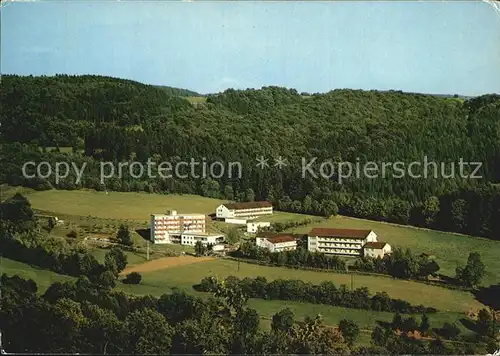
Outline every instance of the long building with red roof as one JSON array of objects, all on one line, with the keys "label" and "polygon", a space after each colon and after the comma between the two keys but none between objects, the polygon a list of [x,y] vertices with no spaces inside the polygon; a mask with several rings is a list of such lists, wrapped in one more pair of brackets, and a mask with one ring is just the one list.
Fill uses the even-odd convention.
[{"label": "long building with red roof", "polygon": [[216,216],[218,219],[249,218],[254,218],[265,215],[269,215],[273,214],[273,207],[271,203],[267,201],[260,201],[256,202],[252,202],[230,203],[222,204],[216,208]]},{"label": "long building with red roof", "polygon": [[326,228],[313,228],[308,235],[308,250],[312,252],[319,252],[327,254],[351,256],[359,256],[382,257],[386,254],[391,252],[391,248],[389,244],[377,241],[377,236],[374,231],[370,230],[352,229]]}]

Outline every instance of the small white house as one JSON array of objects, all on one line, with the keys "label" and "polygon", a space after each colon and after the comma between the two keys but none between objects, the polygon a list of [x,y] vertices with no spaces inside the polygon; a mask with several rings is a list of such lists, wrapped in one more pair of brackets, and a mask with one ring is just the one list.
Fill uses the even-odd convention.
[{"label": "small white house", "polygon": [[250,233],[256,233],[261,229],[266,227],[270,227],[270,222],[251,222],[246,224],[247,226],[247,232]]},{"label": "small white house", "polygon": [[391,253],[391,247],[388,243],[384,242],[367,242],[363,247],[364,256],[375,258],[379,257],[382,258],[387,254]]}]

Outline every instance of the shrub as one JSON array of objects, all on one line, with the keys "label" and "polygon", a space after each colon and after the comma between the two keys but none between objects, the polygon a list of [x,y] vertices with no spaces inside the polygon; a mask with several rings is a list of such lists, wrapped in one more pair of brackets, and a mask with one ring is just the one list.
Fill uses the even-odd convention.
[{"label": "shrub", "polygon": [[66,236],[70,238],[77,238],[78,236],[78,234],[76,230],[70,230],[72,231],[68,232]]},{"label": "shrub", "polygon": [[128,284],[138,284],[140,283],[142,279],[142,275],[140,273],[136,272],[132,272],[128,274],[127,274],[126,278],[123,281],[123,283]]}]

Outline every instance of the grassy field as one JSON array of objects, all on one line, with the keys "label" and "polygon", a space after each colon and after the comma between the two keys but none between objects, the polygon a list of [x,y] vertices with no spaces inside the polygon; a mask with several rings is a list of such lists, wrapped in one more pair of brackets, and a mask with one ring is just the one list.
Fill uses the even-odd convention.
[{"label": "grassy field", "polygon": [[[192,286],[200,282],[203,277],[212,275],[222,278],[232,275],[241,278],[263,276],[269,280],[280,279],[298,279],[316,284],[325,281],[334,281],[337,285],[344,284],[351,286],[351,275],[300,270],[277,267],[267,267],[243,263],[239,264],[235,261],[219,259],[217,260],[169,268],[144,274],[142,285],[128,285],[121,287],[128,292],[136,294],[147,294],[160,295],[173,288],[178,288],[188,291],[192,291]],[[354,288],[365,286],[373,293],[380,291],[386,291],[391,297],[404,299],[414,304],[421,304],[435,307],[441,311],[465,312],[473,308],[478,308],[482,305],[469,293],[450,290],[443,288],[409,281],[397,280],[383,277],[365,276],[355,275],[353,279]]]},{"label": "grassy field", "polygon": [[[154,245],[150,244],[149,261],[154,260],[160,258],[166,257],[165,253],[168,249],[168,251],[179,252],[194,253],[194,248],[190,246],[172,245]],[[141,248],[137,251],[123,251],[127,257],[127,266],[129,267],[138,265],[144,263],[148,261],[147,257],[147,253],[145,248]],[[91,248],[91,253],[100,263],[104,263],[104,258],[109,249],[103,248],[99,248]]]},{"label": "grassy field", "polygon": [[149,220],[151,213],[165,213],[170,209],[175,210],[179,213],[199,213],[210,214],[224,201],[192,195],[168,195],[141,193],[106,192],[100,192],[88,190],[67,191],[53,190],[38,192],[32,192],[28,196],[33,208],[56,213],[62,213],[71,215],[90,216],[112,219],[126,219],[144,221]]},{"label": "grassy field", "polygon": [[[313,316],[321,314],[326,324],[331,325],[337,325],[343,319],[350,319],[354,321],[363,329],[367,331],[373,329],[377,325],[379,321],[386,322],[390,322],[393,317],[394,313],[370,311],[330,306],[289,301],[252,299],[248,303],[251,308],[257,309],[262,319],[266,320],[270,320],[275,313],[285,308],[292,310],[297,320],[302,320],[307,316]],[[445,322],[453,323],[463,317],[462,313],[452,312],[441,312],[433,314],[429,314],[432,328],[440,326]],[[457,323],[457,326],[461,327],[463,333],[467,330],[461,323]],[[417,322],[421,316],[416,315]]]},{"label": "grassy field", "polygon": [[262,221],[267,222],[267,221],[272,223],[275,222],[298,221],[302,221],[306,219],[312,219],[323,220],[324,218],[316,216],[302,214],[283,212],[278,211],[274,211],[273,215],[268,215],[262,216],[256,219],[255,221]]},{"label": "grassy field", "polygon": [[[121,284],[117,287],[127,293],[142,295],[148,294],[157,296],[175,289],[179,289],[197,295],[206,295],[193,290],[192,286],[196,284],[205,276],[212,275],[222,278],[232,275],[240,278],[262,276],[266,277],[269,281],[277,278],[292,279],[299,279],[316,284],[326,280],[331,280],[338,284],[350,284],[350,276],[338,274],[295,270],[275,267],[266,267],[242,263],[238,266],[237,262],[221,259],[188,265],[177,266],[147,273],[143,273],[143,279],[140,285],[127,285]],[[382,277],[354,276],[354,287],[367,286],[372,293],[379,291],[387,291],[392,297],[405,299],[415,304],[422,304],[439,308],[439,313],[429,315],[433,328],[440,326],[445,322],[457,322],[460,318],[464,318],[468,310],[483,307],[480,303],[476,301],[470,293],[453,291],[442,288],[405,281],[388,279]],[[369,311],[315,304],[290,301],[251,299],[248,305],[257,310],[262,319],[262,326],[268,327],[273,314],[284,308],[290,308],[294,313],[297,320],[301,320],[306,316],[322,315],[326,324],[331,325],[337,325],[340,320],[347,318],[356,321],[364,331],[360,343],[369,343],[370,337],[370,330],[380,321],[388,322],[393,318],[393,313]],[[456,323],[465,333],[469,332],[462,324]]]},{"label": "grassy field", "polygon": [[482,285],[489,285],[498,283],[500,279],[500,242],[477,237],[417,228],[378,222],[341,216],[337,216],[314,225],[295,228],[294,232],[307,233],[313,227],[353,228],[374,230],[380,241],[386,241],[393,246],[408,248],[416,252],[424,252],[435,257],[441,268],[440,272],[447,275],[454,276],[456,266],[465,265],[469,253],[475,251],[480,253],[482,259],[486,266],[486,272]]},{"label": "grassy field", "polygon": [[38,287],[38,291],[43,293],[52,283],[59,282],[70,281],[75,279],[68,276],[58,274],[54,272],[49,271],[30,266],[24,263],[0,257],[0,274],[4,273],[10,276],[15,275],[28,279],[32,279],[37,282]]},{"label": "grassy field", "polygon": [[183,97],[187,100],[192,104],[197,105],[197,104],[201,104],[206,102],[206,97],[196,96],[192,96],[188,97]]},{"label": "grassy field", "polygon": [[[240,264],[240,272],[236,272],[238,267],[227,261],[210,261],[196,264],[174,267],[160,271],[143,274],[143,281],[141,285],[135,286],[118,283],[116,287],[124,292],[143,295],[148,294],[158,296],[164,293],[169,293],[175,287],[200,296],[206,296],[206,293],[195,292],[190,286],[197,282],[193,280],[205,275],[203,271],[217,271],[218,276],[223,277],[228,275],[253,276],[255,266],[244,264]],[[370,329],[376,326],[378,321],[389,322],[392,318],[392,313],[370,311],[330,306],[326,305],[277,300],[250,299],[248,303],[249,307],[256,309],[261,317],[263,327],[268,328],[273,315],[282,309],[287,308],[291,309],[295,315],[296,320],[302,320],[307,316],[314,316],[320,313],[327,325],[336,325],[344,318],[354,320],[364,332],[360,337],[361,344],[369,343],[370,337]],[[9,275],[18,275],[25,278],[30,278],[37,282],[39,293],[43,293],[52,283],[75,280],[74,278],[35,268],[19,262],[3,258],[0,262],[0,272]],[[448,311],[429,315],[432,327],[437,327],[446,322],[455,322],[465,316],[463,312],[457,311]],[[141,263],[141,258],[132,259],[132,264]],[[463,332],[468,332],[464,326],[458,323]],[[267,277],[271,280],[274,273],[268,273]],[[282,272],[291,274],[295,271],[288,270]],[[292,276],[281,276],[285,278],[295,278]],[[192,276],[184,279],[181,275]],[[276,270],[272,268],[268,272]]]},{"label": "grassy field", "polygon": [[26,195],[31,193],[35,191],[32,189],[19,186],[10,186],[6,184],[1,184],[0,187],[0,201],[3,201],[13,196],[17,193],[19,193],[25,195]]}]

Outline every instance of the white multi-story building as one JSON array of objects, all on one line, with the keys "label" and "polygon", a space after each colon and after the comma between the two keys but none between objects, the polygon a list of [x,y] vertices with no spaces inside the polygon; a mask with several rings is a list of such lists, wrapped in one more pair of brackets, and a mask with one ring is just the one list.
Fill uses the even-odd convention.
[{"label": "white multi-story building", "polygon": [[368,243],[377,242],[377,235],[371,230],[342,229],[332,228],[313,228],[308,235],[308,250],[314,252],[319,252],[327,254],[354,256],[363,256],[363,247]]},{"label": "white multi-story building", "polygon": [[175,211],[171,211],[166,214],[151,214],[151,226],[150,237],[152,242],[157,243],[181,243],[180,234],[190,232],[205,233],[206,216],[202,214],[179,214]]},{"label": "white multi-story building", "polygon": [[271,252],[278,252],[290,250],[295,250],[297,247],[297,237],[290,234],[275,234],[273,235],[260,236],[256,237],[256,245],[260,247],[268,249]]},{"label": "white multi-story building", "polygon": [[232,203],[222,204],[216,208],[216,217],[220,219],[225,218],[223,219],[230,218],[228,219],[241,217],[242,218],[255,218],[264,215],[269,215],[273,214],[273,207],[271,203],[266,201],[262,201],[258,202],[254,202]]}]

